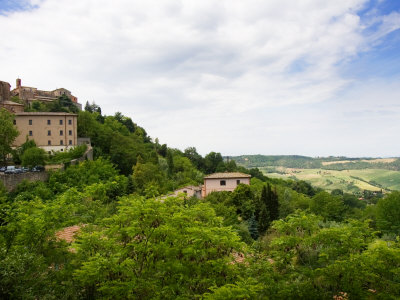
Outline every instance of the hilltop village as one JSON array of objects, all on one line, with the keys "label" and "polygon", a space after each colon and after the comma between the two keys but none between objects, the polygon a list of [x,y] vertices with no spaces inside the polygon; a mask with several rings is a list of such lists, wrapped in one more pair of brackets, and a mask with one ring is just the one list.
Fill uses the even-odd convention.
[{"label": "hilltop village", "polygon": [[14,124],[20,133],[13,143],[13,147],[19,147],[25,142],[27,138],[35,141],[37,146],[48,152],[55,151],[66,151],[78,145],[77,128],[77,114],[65,112],[46,112],[28,111],[32,106],[39,105],[43,103],[51,103],[57,100],[61,97],[70,101],[75,106],[77,110],[81,110],[82,106],[78,103],[78,99],[74,96],[66,89],[62,88],[51,91],[45,91],[32,87],[22,86],[19,77],[16,81],[16,87],[11,90],[11,86],[8,82],[0,81],[0,108],[4,108],[15,115]]}]

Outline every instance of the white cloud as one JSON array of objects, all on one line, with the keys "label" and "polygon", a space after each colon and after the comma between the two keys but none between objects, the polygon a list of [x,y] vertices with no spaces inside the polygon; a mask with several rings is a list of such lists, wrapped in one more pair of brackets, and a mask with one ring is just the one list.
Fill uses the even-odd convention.
[{"label": "white cloud", "polygon": [[[294,126],[281,124],[277,127],[254,112],[282,111],[281,107],[303,110],[305,106],[328,101],[352,83],[341,76],[338,65],[355,57],[368,46],[371,37],[362,33],[366,26],[356,12],[367,4],[366,0],[320,1],[260,0],[241,1],[237,0],[133,1],[128,0],[104,1],[34,0],[31,4],[39,5],[38,9],[0,16],[0,25],[5,43],[0,44],[0,80],[12,81],[20,75],[24,84],[49,89],[63,86],[71,90],[82,101],[96,101],[108,115],[120,110],[146,128],[152,136],[157,136],[164,142],[181,147],[193,145],[205,152],[212,149],[219,151],[235,148],[241,139],[264,151],[268,149],[259,137],[266,127],[269,135],[279,131],[289,140]],[[399,27],[398,12],[380,18],[381,26],[373,33],[375,41]],[[216,127],[222,127],[226,133],[232,127],[236,133],[222,138]],[[300,127],[307,128],[311,126],[304,121]],[[250,148],[238,147],[246,152]],[[215,134],[214,139],[208,132]]]}]

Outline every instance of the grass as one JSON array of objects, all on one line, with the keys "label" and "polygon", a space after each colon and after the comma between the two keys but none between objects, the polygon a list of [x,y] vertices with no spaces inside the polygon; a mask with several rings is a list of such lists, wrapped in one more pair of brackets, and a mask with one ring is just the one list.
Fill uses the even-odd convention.
[{"label": "grass", "polygon": [[341,189],[346,192],[355,192],[362,190],[378,191],[382,189],[385,190],[400,190],[400,171],[393,171],[382,169],[345,170],[341,171],[320,169],[301,169],[277,167],[277,168],[265,167],[260,169],[266,174],[264,175],[275,178],[289,178],[293,179],[304,180],[312,184],[313,186],[322,188],[326,190]]}]

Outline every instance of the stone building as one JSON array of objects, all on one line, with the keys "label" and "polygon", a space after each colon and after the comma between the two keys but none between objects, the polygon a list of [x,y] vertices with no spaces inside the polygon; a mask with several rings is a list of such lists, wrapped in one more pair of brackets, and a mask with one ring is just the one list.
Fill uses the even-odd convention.
[{"label": "stone building", "polygon": [[9,101],[10,99],[10,90],[11,86],[8,82],[0,81],[0,103],[4,102],[5,101]]},{"label": "stone building", "polygon": [[10,100],[10,94],[11,96],[10,90],[11,86],[8,82],[0,81],[0,108],[4,108],[13,113],[18,112],[23,112],[24,110],[24,105],[11,101]]},{"label": "stone building", "polygon": [[32,87],[22,86],[22,81],[18,78],[16,81],[16,88],[11,91],[11,96],[17,96],[24,102],[29,105],[34,101],[47,102],[51,102],[57,100],[60,96],[64,95],[71,99],[71,100],[81,111],[82,105],[78,103],[78,98],[72,95],[72,94],[69,90],[62,88],[57,89],[52,91],[48,91],[40,90],[36,88]]},{"label": "stone building", "polygon": [[206,197],[209,193],[217,191],[234,191],[239,184],[245,184],[249,185],[250,181],[251,175],[246,174],[238,172],[226,172],[224,173],[215,173],[204,177],[204,184],[202,187],[202,197]]},{"label": "stone building", "polygon": [[63,112],[20,112],[15,114],[15,123],[20,133],[14,142],[13,146],[16,147],[21,146],[26,140],[26,138],[35,140],[37,146],[47,151],[64,151],[78,145],[77,136],[77,115]]},{"label": "stone building", "polygon": [[190,185],[192,186],[186,186],[177,190],[175,190],[173,196],[177,196],[182,193],[189,197],[189,198],[194,196],[198,198],[201,198],[201,186],[194,186]]}]

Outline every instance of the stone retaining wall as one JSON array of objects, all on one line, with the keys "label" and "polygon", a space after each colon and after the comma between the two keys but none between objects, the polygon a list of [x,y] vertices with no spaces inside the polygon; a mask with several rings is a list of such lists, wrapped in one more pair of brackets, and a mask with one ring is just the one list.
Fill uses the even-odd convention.
[{"label": "stone retaining wall", "polygon": [[8,191],[11,191],[16,188],[16,186],[24,180],[27,180],[32,182],[35,181],[44,181],[48,180],[49,176],[49,173],[45,172],[26,172],[28,173],[12,174],[8,174],[0,173],[0,179]]}]

